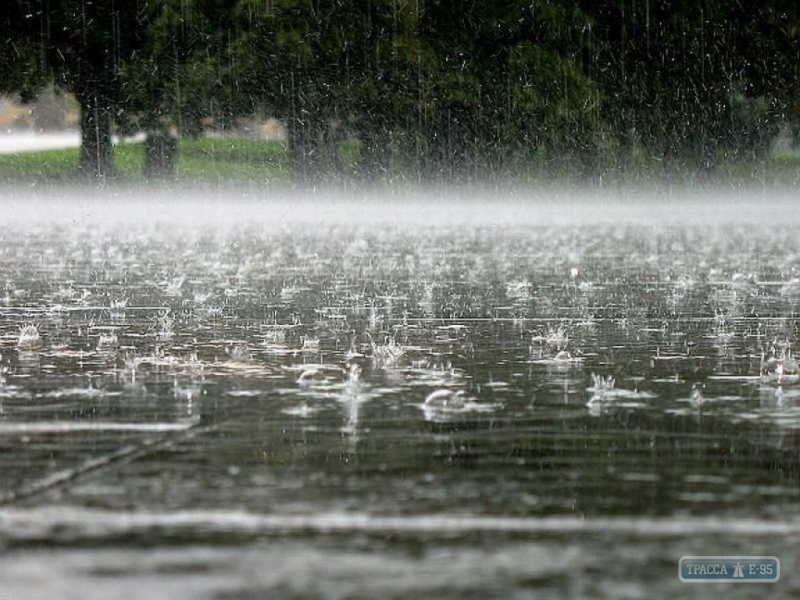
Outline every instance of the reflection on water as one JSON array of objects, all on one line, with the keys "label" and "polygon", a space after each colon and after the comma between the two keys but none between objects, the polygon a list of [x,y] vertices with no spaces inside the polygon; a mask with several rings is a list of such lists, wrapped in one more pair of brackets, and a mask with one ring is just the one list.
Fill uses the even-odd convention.
[{"label": "reflection on water", "polygon": [[[540,592],[556,596],[640,597],[654,581],[675,594],[700,593],[676,581],[680,555],[731,553],[719,540],[745,554],[777,555],[788,564],[797,553],[795,545],[768,541],[797,530],[800,393],[797,362],[800,243],[791,229],[769,223],[648,222],[479,219],[451,227],[442,221],[420,224],[292,220],[283,208],[281,220],[206,224],[11,222],[0,230],[0,503],[0,536],[16,569],[33,570],[41,556],[31,545],[66,546],[51,577],[67,585],[92,586],[102,577],[86,567],[95,555],[75,547],[102,544],[115,548],[101,563],[122,578],[137,575],[127,566],[135,544],[213,544],[189,568],[213,573],[215,562],[278,560],[259,540],[277,538],[287,576],[255,581],[255,588],[338,597],[396,596],[410,590],[459,598],[474,564],[497,561],[473,588],[498,597]],[[353,584],[351,568],[335,564],[324,594],[297,574],[341,552],[374,576],[374,587]],[[165,596],[187,577],[169,572],[170,553],[153,559],[151,583]],[[225,597],[233,567],[206,581],[205,595]],[[593,581],[608,549],[618,566]],[[381,568],[409,576],[392,587]],[[640,560],[653,567],[647,575],[636,569]],[[412,584],[415,568],[427,574]]]}]

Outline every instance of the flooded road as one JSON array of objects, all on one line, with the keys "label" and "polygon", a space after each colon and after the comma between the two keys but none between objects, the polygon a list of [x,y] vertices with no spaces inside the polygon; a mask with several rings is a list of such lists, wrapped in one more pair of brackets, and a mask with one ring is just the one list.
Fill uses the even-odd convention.
[{"label": "flooded road", "polygon": [[[792,572],[798,557],[800,374],[797,361],[800,248],[792,212],[779,202],[663,198],[635,203],[549,197],[490,203],[446,199],[384,204],[364,200],[322,204],[313,199],[204,199],[196,204],[172,202],[168,196],[147,198],[18,193],[10,198],[11,216],[0,229],[0,504],[0,584],[15,598],[73,597],[326,598],[482,597],[541,598],[750,597],[793,597],[800,589]],[[781,580],[774,585],[686,584],[678,580],[677,561],[684,555],[762,555],[781,559]]]}]

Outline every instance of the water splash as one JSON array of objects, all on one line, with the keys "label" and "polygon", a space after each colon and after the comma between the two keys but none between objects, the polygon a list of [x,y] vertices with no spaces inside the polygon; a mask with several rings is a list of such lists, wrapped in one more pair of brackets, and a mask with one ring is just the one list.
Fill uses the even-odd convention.
[{"label": "water splash", "polygon": [[703,394],[702,389],[706,386],[695,383],[693,384],[691,393],[689,399],[689,401],[692,407],[698,410],[702,408],[706,403],[707,401]]},{"label": "water splash", "polygon": [[174,335],[174,328],[175,316],[170,314],[169,310],[165,311],[159,316],[157,321],[158,329],[157,335],[158,339],[166,341],[171,339]]},{"label": "water splash", "polygon": [[399,343],[398,345],[394,337],[388,337],[384,344],[376,344],[370,335],[369,338],[370,344],[372,351],[372,360],[376,365],[386,367],[392,367],[397,366],[400,361],[407,351]]},{"label": "water splash", "polygon": [[800,379],[800,367],[797,361],[793,356],[791,349],[788,345],[784,345],[777,351],[773,348],[769,356],[762,355],[760,370],[760,377],[762,382],[771,384],[782,385],[789,385],[797,383]]},{"label": "water splash", "polygon": [[128,304],[128,298],[120,298],[111,300],[109,309],[111,318],[120,320],[125,318],[126,314],[126,308]]},{"label": "water splash", "polygon": [[20,328],[19,334],[17,340],[17,347],[24,350],[31,350],[37,348],[41,345],[41,340],[38,328],[35,324],[26,324]]},{"label": "water splash", "polygon": [[462,389],[440,388],[429,393],[418,407],[423,411],[425,420],[432,422],[447,422],[471,413],[485,413],[494,411],[498,408],[497,404],[484,403],[478,402],[475,398],[470,396]]},{"label": "water splash", "polygon": [[549,327],[545,333],[532,336],[529,348],[529,354],[534,362],[570,365],[568,364],[579,364],[583,362],[583,357],[580,350],[570,350],[570,338],[566,328],[563,324],[557,327]]},{"label": "water splash", "polygon": [[592,396],[588,402],[588,405],[600,403],[612,401],[612,394],[615,390],[616,384],[615,378],[610,375],[603,377],[593,372],[591,375],[592,385],[588,390],[592,392]]},{"label": "water splash", "polygon": [[182,296],[183,293],[182,288],[186,279],[186,275],[181,275],[168,281],[164,283],[165,291],[165,295],[172,297],[177,297]]},{"label": "water splash", "polygon": [[466,404],[466,393],[462,390],[439,389],[432,392],[425,398],[424,405],[429,408],[443,410],[463,410]]},{"label": "water splash", "polygon": [[586,404],[594,415],[609,407],[622,408],[643,408],[648,406],[648,401],[657,398],[655,394],[643,390],[619,388],[614,377],[610,375],[604,376],[591,373],[592,385],[588,390],[592,395]]},{"label": "water splash", "polygon": [[342,368],[335,365],[316,364],[314,365],[304,365],[302,371],[295,382],[302,388],[306,388],[326,386],[333,384],[342,384],[345,380],[347,372]]},{"label": "water splash", "polygon": [[114,350],[119,347],[119,342],[118,337],[115,332],[111,331],[101,333],[98,340],[97,347],[98,351],[109,351]]}]

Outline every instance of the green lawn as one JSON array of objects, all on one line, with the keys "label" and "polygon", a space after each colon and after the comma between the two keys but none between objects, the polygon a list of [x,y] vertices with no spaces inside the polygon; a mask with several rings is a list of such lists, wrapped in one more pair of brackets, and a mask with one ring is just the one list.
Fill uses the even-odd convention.
[{"label": "green lawn", "polygon": [[[284,141],[218,137],[180,139],[176,171],[176,182],[202,185],[239,184],[249,185],[284,184],[290,181],[290,171],[286,145]],[[77,171],[79,148],[0,155],[0,182],[23,183],[28,184],[70,182],[80,180]],[[800,186],[800,153],[784,153],[774,155],[764,163],[736,163],[717,167],[714,172],[705,175],[703,181],[711,185],[746,185],[751,184]],[[145,181],[143,174],[144,143],[128,143],[115,147],[114,160],[122,182],[140,183]],[[355,163],[358,157],[358,148],[355,142],[344,142],[340,148],[342,175],[355,174]],[[650,181],[657,183],[660,179],[657,171],[650,172],[645,164],[632,178],[639,183]],[[686,176],[687,182],[692,182],[692,177]]]},{"label": "green lawn", "polygon": [[[178,179],[189,181],[260,183],[286,183],[289,179],[289,166],[285,142],[281,141],[207,137],[181,140],[177,168]],[[139,170],[141,172],[141,148]]]},{"label": "green lawn", "polygon": [[[176,172],[176,180],[194,183],[221,183],[230,182],[250,184],[285,183],[289,178],[288,160],[285,143],[280,141],[206,137],[195,139],[184,139],[180,141]],[[79,157],[79,148],[27,152],[0,155],[0,181],[25,183],[48,182],[69,182],[78,179],[77,168]],[[115,165],[123,182],[143,182],[144,143],[125,143],[114,148]]]},{"label": "green lawn", "polygon": [[69,181],[76,178],[76,168],[79,158],[79,149],[75,148],[54,150],[23,152],[15,154],[0,154],[0,181],[21,182],[32,182]]}]

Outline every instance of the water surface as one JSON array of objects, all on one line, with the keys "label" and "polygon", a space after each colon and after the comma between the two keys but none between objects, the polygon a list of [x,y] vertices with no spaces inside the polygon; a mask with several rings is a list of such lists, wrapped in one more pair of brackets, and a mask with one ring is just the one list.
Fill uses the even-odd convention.
[{"label": "water surface", "polygon": [[1,581],[14,597],[44,598],[55,586],[85,598],[117,594],[222,598],[279,597],[660,597],[753,594],[752,586],[690,586],[677,580],[677,562],[682,555],[773,554],[782,560],[782,581],[757,591],[785,598],[799,592],[791,574],[797,555],[799,385],[794,353],[798,334],[795,313],[800,297],[800,249],[789,204],[759,196],[574,197],[559,193],[493,198],[338,198],[205,195],[193,204],[156,192],[143,201],[128,192],[15,192],[9,195],[9,217],[0,230],[0,365],[0,502]]}]

